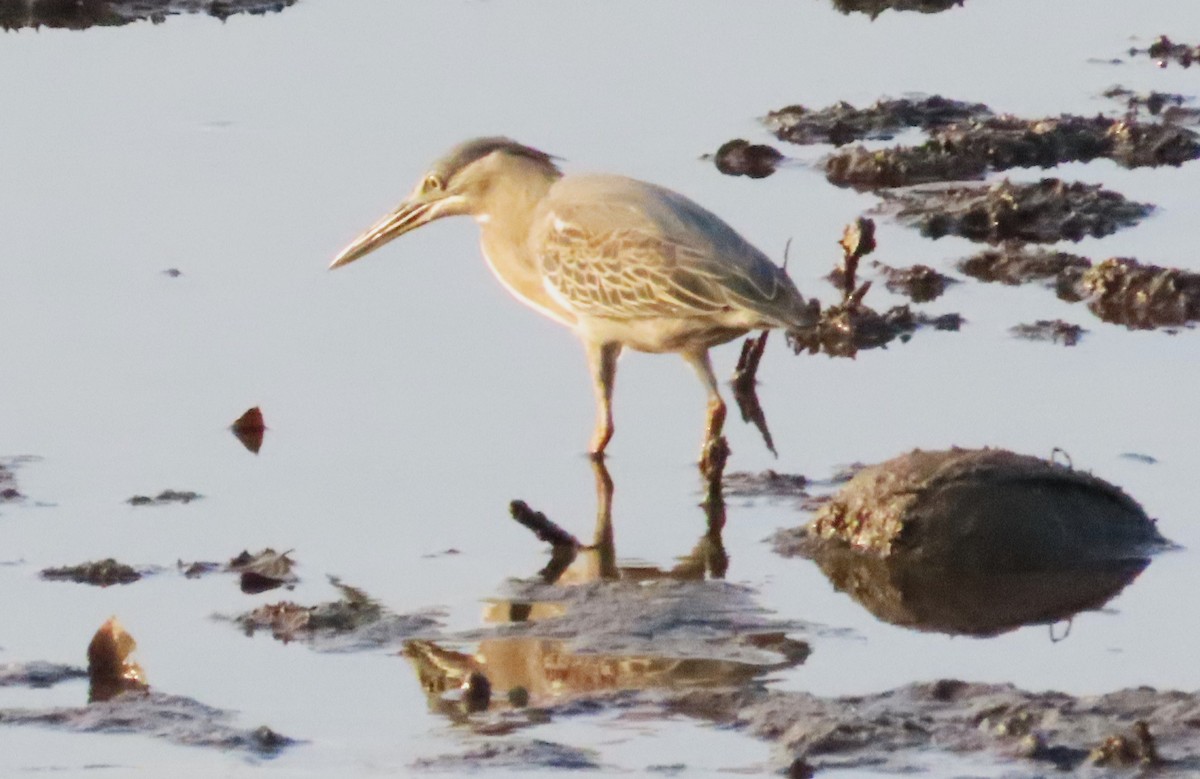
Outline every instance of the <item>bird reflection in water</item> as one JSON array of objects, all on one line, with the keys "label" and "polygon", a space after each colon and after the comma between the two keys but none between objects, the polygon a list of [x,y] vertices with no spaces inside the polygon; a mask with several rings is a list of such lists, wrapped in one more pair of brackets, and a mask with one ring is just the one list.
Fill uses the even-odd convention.
[{"label": "bird reflection in water", "polygon": [[[591,593],[602,597],[561,601],[518,599],[492,602],[485,610],[485,620],[496,625],[499,635],[481,639],[474,653],[465,653],[428,640],[409,641],[404,649],[430,699],[430,707],[460,722],[476,711],[533,707],[622,690],[746,685],[768,673],[802,664],[810,652],[808,643],[786,637],[784,624],[760,622],[750,629],[730,629],[722,621],[751,619],[755,608],[744,589],[722,583],[730,562],[721,537],[726,515],[719,468],[707,475],[704,500],[705,530],[692,549],[670,568],[617,563],[612,520],[613,482],[602,460],[592,462],[597,496],[596,525],[591,545],[579,544],[559,529],[550,563],[537,574],[543,593],[546,585],[563,594],[571,588],[603,587]],[[640,610],[647,624],[659,626],[679,619],[670,609],[687,608],[685,620],[694,637],[647,640],[643,627],[623,635],[625,617]],[[565,616],[584,626],[592,617],[605,633],[605,643],[631,651],[579,651],[574,640],[557,637],[572,632],[557,626]],[[545,623],[543,635],[504,636],[517,623]],[[620,598],[622,602],[620,625],[608,620],[609,609]],[[457,699],[446,694],[459,689]]]}]

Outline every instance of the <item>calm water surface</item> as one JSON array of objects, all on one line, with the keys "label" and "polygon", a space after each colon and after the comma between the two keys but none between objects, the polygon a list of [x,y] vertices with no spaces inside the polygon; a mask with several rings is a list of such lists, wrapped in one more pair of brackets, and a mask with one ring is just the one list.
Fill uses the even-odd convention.
[{"label": "calm water surface", "polygon": [[[1097,94],[1112,85],[1196,94],[1196,72],[1136,62],[1097,64],[1166,31],[1179,40],[1200,40],[1195,0],[976,1],[943,15],[842,16],[824,2],[698,3],[304,1],[280,14],[218,21],[204,16],[80,32],[30,29],[0,37],[0,194],[5,258],[0,264],[0,454],[40,456],[17,471],[27,503],[0,511],[0,662],[38,659],[79,664],[91,632],[115,613],[139,640],[139,657],[154,687],[235,711],[248,728],[264,723],[308,742],[267,763],[130,736],[84,736],[10,727],[0,737],[0,773],[22,775],[318,776],[396,774],[417,758],[461,750],[471,740],[429,711],[410,665],[388,652],[330,655],[245,636],[209,616],[239,612],[280,595],[244,596],[223,576],[188,582],[170,573],[109,590],[39,581],[39,569],[110,556],[138,566],[230,557],[245,548],[293,549],[304,583],[286,597],[309,603],[335,596],[324,577],[337,574],[399,612],[439,608],[448,629],[479,627],[482,607],[508,577],[532,575],[545,561],[544,549],[507,519],[507,501],[521,497],[582,536],[595,516],[591,469],[583,453],[594,412],[582,353],[572,336],[511,302],[478,259],[476,227],[466,219],[435,224],[334,275],[324,270],[335,251],[403,196],[431,158],[466,136],[502,133],[563,156],[568,170],[616,170],[680,190],[716,211],[775,258],[791,238],[791,271],[806,294],[835,299],[825,282],[841,227],[877,199],[833,188],[808,164],[759,182],[724,177],[696,158],[735,136],[766,140],[754,117],[789,103],[865,102],[912,92],[939,93],[1026,115],[1107,111]],[[1069,640],[1055,643],[1044,625],[985,641],[915,633],[875,621],[806,562],[776,558],[762,539],[808,518],[788,503],[729,501],[729,580],[750,585],[778,616],[843,629],[812,637],[813,655],[773,683],[826,695],[879,690],[916,680],[952,677],[1088,693],[1139,684],[1197,689],[1197,620],[1178,595],[1197,588],[1194,476],[1200,466],[1191,411],[1200,367],[1197,334],[1136,333],[1100,323],[1042,289],[959,284],[928,310],[962,312],[969,323],[961,334],[934,333],[854,361],[791,357],[776,341],[763,364],[761,393],[781,456],[773,460],[751,428],[730,422],[731,470],[773,469],[824,478],[845,462],[882,460],[914,447],[993,445],[1039,455],[1064,447],[1076,463],[1126,488],[1185,550],[1163,556],[1105,610],[1075,617]],[[694,466],[705,399],[683,361],[634,354],[621,362],[611,460],[618,555],[664,566],[689,550],[705,527]],[[597,749],[606,771],[634,775],[685,762],[688,776],[767,770],[768,746],[687,720],[629,722],[611,714],[554,723],[529,735]],[[1200,180],[1193,168],[1127,171],[1096,163],[1062,167],[1055,175],[1103,184],[1161,208],[1141,226],[1073,249],[1096,259],[1116,255],[1200,270],[1194,240]],[[878,258],[894,266],[923,262],[945,270],[975,248],[956,238],[933,243],[883,221]],[[1074,350],[1013,340],[1007,327],[1059,316],[1091,330]],[[242,450],[224,428],[250,405],[262,405],[270,431],[259,457]],[[82,684],[45,691],[0,691],[0,706],[80,704]],[[206,498],[186,506],[131,508],[124,499],[168,488],[197,490]],[[729,375],[737,349],[717,352],[718,373]],[[880,283],[869,298],[880,309],[890,301]],[[1156,465],[1120,457],[1129,451],[1156,457]],[[822,150],[791,150],[811,163]]]}]

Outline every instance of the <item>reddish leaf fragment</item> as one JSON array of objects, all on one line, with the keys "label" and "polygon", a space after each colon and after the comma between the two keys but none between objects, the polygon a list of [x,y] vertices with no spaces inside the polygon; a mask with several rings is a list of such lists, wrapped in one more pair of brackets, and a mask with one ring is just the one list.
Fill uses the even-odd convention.
[{"label": "reddish leaf fragment", "polygon": [[231,426],[231,431],[247,450],[257,454],[261,447],[266,429],[260,408],[256,406],[243,413]]}]

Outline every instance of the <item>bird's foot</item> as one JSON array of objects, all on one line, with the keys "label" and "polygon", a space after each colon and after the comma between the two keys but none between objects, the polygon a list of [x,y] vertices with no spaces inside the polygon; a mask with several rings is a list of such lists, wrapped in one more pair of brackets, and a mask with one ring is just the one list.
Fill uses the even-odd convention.
[{"label": "bird's foot", "polygon": [[702,450],[699,462],[699,468],[702,475],[709,483],[720,482],[729,455],[731,451],[725,436],[717,436],[706,440]]}]

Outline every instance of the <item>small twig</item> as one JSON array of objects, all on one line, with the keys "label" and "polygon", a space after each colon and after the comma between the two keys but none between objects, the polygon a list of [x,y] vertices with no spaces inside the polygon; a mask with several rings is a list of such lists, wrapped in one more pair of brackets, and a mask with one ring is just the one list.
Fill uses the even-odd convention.
[{"label": "small twig", "polygon": [[566,531],[550,520],[542,513],[534,510],[522,500],[515,500],[510,503],[510,512],[513,519],[534,533],[540,541],[549,543],[557,549],[561,547],[577,550],[582,546],[576,537]]}]

